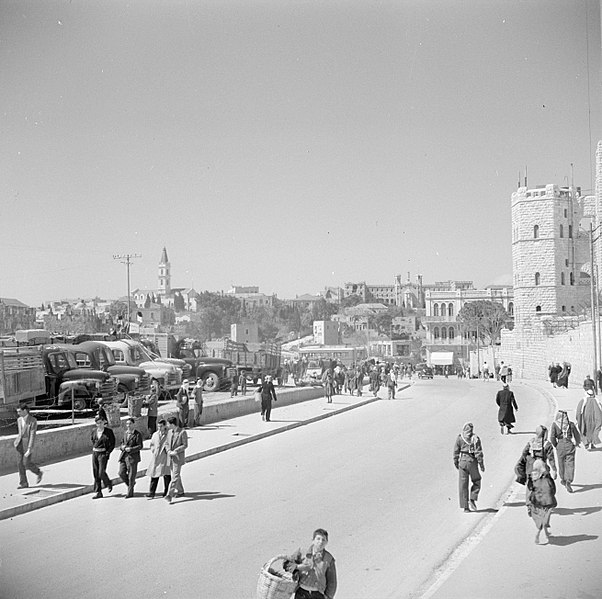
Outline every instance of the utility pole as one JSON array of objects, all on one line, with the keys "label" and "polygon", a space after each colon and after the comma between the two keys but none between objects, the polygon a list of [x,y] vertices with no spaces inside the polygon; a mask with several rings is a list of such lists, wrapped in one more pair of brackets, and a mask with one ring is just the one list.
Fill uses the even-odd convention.
[{"label": "utility pole", "polygon": [[590,279],[591,305],[592,330],[593,338],[593,370],[594,380],[597,380],[598,363],[597,346],[597,337],[596,314],[596,285],[594,259],[594,230],[592,221],[590,221],[590,228],[589,232],[590,236],[590,264],[591,268]]},{"label": "utility pole", "polygon": [[127,296],[128,300],[127,305],[127,321],[129,326],[131,315],[131,305],[130,282],[130,266],[132,263],[132,259],[143,257],[139,254],[136,253],[132,254],[113,254],[113,259],[118,260],[123,264],[125,264],[127,269]]}]

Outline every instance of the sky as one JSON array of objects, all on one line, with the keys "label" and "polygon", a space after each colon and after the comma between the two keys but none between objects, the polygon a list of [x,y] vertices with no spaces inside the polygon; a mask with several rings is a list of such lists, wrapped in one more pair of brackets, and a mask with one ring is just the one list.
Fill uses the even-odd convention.
[{"label": "sky", "polygon": [[602,136],[600,4],[597,0],[231,1],[57,1],[0,0],[0,297],[14,297],[31,305],[63,298],[115,298],[127,294],[126,268],[113,254],[140,253],[131,266],[131,288],[156,288],[160,252],[165,245],[172,265],[172,286],[218,291],[237,285],[255,285],[284,299],[352,281],[391,285],[396,274],[422,276],[425,283],[447,280],[473,280],[477,286],[512,283],[510,199],[528,168],[528,187],[550,183],[593,189],[595,145]]}]

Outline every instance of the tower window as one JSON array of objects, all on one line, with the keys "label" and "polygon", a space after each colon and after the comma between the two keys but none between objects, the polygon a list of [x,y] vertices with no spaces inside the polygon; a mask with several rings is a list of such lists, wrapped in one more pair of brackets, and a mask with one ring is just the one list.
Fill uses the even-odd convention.
[{"label": "tower window", "polygon": [[568,214],[568,212],[566,208],[564,210],[564,218],[567,218]]},{"label": "tower window", "polygon": [[564,304],[561,308],[562,312],[566,312],[566,307]]},{"label": "tower window", "polygon": [[535,309],[536,312],[541,312],[541,305],[537,305]]},{"label": "tower window", "polygon": [[538,239],[539,237],[539,225],[534,225],[533,231],[533,235],[534,239]]},{"label": "tower window", "polygon": [[561,285],[565,285],[565,273],[563,272],[561,272]]},{"label": "tower window", "polygon": [[509,302],[508,307],[508,314],[511,316],[515,315],[514,314],[514,306],[513,302]]},{"label": "tower window", "polygon": [[563,226],[564,225],[560,224],[559,229],[559,237],[562,238],[563,238],[564,234],[563,236],[564,231]]},{"label": "tower window", "polygon": [[565,259],[565,266],[568,267],[569,265],[569,260],[567,259]]},{"label": "tower window", "polygon": [[572,238],[573,234],[572,227],[573,226],[569,224],[568,229],[568,237],[571,238]]},{"label": "tower window", "polygon": [[574,273],[572,272],[570,272],[569,277],[570,281],[570,285],[574,285]]},{"label": "tower window", "polygon": [[535,274],[535,285],[538,286],[540,285],[540,274],[541,273],[537,272]]}]

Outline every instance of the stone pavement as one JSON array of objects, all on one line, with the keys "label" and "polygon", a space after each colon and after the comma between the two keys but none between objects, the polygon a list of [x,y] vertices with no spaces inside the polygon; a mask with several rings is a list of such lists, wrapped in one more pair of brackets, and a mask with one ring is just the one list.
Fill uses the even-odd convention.
[{"label": "stone pavement", "polygon": [[[602,445],[593,451],[584,450],[583,444],[576,454],[574,493],[570,494],[556,479],[558,507],[554,509],[551,519],[551,542],[546,545],[536,545],[534,541],[536,529],[524,506],[525,487],[514,482],[499,506],[478,506],[481,513],[466,514],[459,512],[458,517],[476,518],[473,534],[460,545],[440,568],[426,590],[419,595],[423,599],[470,599],[543,598],[590,599],[602,597],[602,575],[599,570],[602,560]],[[517,386],[522,384],[537,388],[549,398],[552,403],[554,418],[557,409],[567,410],[571,420],[575,422],[575,409],[584,392],[577,380],[570,389],[553,388],[551,384],[540,381],[520,381]],[[552,419],[541,423],[550,428]],[[525,435],[525,446],[530,437]]]},{"label": "stone pavement", "polygon": [[[322,398],[279,407],[278,402],[273,402],[271,422],[262,421],[257,403],[258,412],[188,429],[189,444],[187,452],[187,462],[198,459],[301,426],[362,406],[376,400],[370,393],[362,396],[336,395],[330,405]],[[28,471],[30,487],[26,489],[17,489],[19,479],[17,472],[0,476],[0,520],[8,518],[88,493],[93,492],[92,462],[90,454],[42,466],[44,476],[40,485],[35,485],[35,476]],[[117,475],[119,451],[117,447],[109,461],[107,472],[115,486],[113,493],[123,493],[125,487]],[[144,476],[150,459],[149,439],[144,444],[138,471],[139,478]],[[148,493],[148,481],[139,481],[136,487],[137,494]],[[409,383],[400,383],[399,392],[407,387]],[[105,495],[109,492],[103,489]]]}]

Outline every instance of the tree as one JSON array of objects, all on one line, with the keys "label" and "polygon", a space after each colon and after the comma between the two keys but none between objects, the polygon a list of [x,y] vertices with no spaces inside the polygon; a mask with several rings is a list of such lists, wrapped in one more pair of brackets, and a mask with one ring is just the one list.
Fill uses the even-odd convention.
[{"label": "tree", "polygon": [[342,299],[341,304],[340,303],[341,308],[347,308],[356,306],[361,303],[362,303],[362,301],[361,297],[355,294],[352,294]]},{"label": "tree", "polygon": [[471,302],[467,302],[462,308],[458,314],[457,320],[464,326],[465,330],[472,332],[476,332],[480,340],[488,340],[491,345],[495,344],[499,339],[501,331],[506,325],[510,318],[502,304],[488,300],[478,300]]},{"label": "tree", "polygon": [[173,304],[175,312],[183,312],[185,309],[185,304],[184,299],[181,293],[180,292],[176,292],[174,296],[174,304]]},{"label": "tree", "polygon": [[147,294],[146,299],[144,305],[145,308],[150,308],[151,304],[151,299],[150,294]]}]

